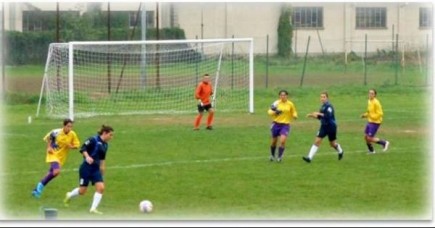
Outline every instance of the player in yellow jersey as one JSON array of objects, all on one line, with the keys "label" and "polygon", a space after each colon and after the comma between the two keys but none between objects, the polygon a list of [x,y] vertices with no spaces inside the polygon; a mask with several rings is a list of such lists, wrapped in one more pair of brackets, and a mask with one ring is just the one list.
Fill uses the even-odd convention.
[{"label": "player in yellow jersey", "polygon": [[268,115],[272,118],[271,132],[270,161],[274,161],[276,156],[275,155],[276,148],[278,143],[278,139],[279,137],[279,142],[277,162],[281,162],[283,157],[286,141],[288,136],[290,132],[291,126],[292,121],[298,117],[296,108],[294,104],[288,99],[288,92],[285,90],[281,90],[279,93],[279,99],[273,103],[268,111]]},{"label": "player in yellow jersey", "polygon": [[368,94],[368,98],[369,96],[367,110],[365,113],[361,114],[361,118],[367,118],[367,124],[365,130],[365,139],[368,149],[369,154],[374,154],[375,152],[372,143],[378,144],[382,146],[384,152],[387,151],[390,143],[389,141],[375,137],[376,134],[383,120],[383,111],[380,101],[376,98],[377,94],[376,89],[370,89]]},{"label": "player in yellow jersey", "polygon": [[61,165],[63,166],[67,158],[70,149],[77,149],[81,145],[77,135],[72,129],[73,125],[73,121],[70,119],[63,119],[63,128],[54,129],[47,133],[43,139],[47,143],[46,154],[46,162],[50,164],[50,168],[48,172],[44,178],[37,184],[35,188],[32,192],[32,195],[37,198],[40,198],[43,190],[46,185],[57,176],[60,174]]}]

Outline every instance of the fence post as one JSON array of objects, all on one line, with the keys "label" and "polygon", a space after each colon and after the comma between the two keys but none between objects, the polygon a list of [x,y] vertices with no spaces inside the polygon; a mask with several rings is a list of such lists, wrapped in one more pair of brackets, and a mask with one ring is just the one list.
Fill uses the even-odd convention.
[{"label": "fence post", "polygon": [[265,83],[265,87],[268,88],[268,84],[269,68],[269,36],[267,33],[266,42],[266,72]]},{"label": "fence post", "polygon": [[306,50],[304,61],[303,69],[300,83],[300,87],[302,87],[303,83],[303,81],[305,73],[307,58],[309,48],[310,40],[310,36],[308,36],[308,38]]},{"label": "fence post", "polygon": [[399,34],[396,34],[396,38],[395,53],[395,85],[399,84],[398,83],[399,64],[399,57],[398,44]]},{"label": "fence post", "polygon": [[363,63],[364,75],[364,85],[367,85],[367,34],[365,34],[365,44],[364,59]]}]

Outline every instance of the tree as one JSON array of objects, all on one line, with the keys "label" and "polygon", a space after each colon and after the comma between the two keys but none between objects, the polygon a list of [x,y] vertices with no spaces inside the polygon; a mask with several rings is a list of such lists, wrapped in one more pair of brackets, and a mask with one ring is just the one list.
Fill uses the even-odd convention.
[{"label": "tree", "polygon": [[285,57],[289,57],[292,50],[291,46],[292,46],[293,27],[291,23],[291,8],[288,6],[284,4],[281,10],[281,14],[279,18],[278,31],[278,56]]}]

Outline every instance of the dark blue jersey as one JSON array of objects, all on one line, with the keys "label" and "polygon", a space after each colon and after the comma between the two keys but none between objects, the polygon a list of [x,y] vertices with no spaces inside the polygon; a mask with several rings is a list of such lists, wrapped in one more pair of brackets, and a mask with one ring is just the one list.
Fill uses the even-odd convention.
[{"label": "dark blue jersey", "polygon": [[[100,136],[96,135],[87,139],[82,146],[80,150],[81,153],[85,151],[92,157],[94,161],[90,166],[94,166],[99,167],[100,163],[101,160],[105,160],[105,158],[108,148],[108,144],[102,140]],[[84,158],[83,162],[84,163],[82,164],[89,165]]]},{"label": "dark blue jersey", "polygon": [[321,107],[319,112],[322,113],[323,113],[323,118],[322,116],[318,116],[318,118],[321,122],[321,125],[324,126],[336,126],[334,111],[334,109],[332,105],[328,102],[325,102]]}]

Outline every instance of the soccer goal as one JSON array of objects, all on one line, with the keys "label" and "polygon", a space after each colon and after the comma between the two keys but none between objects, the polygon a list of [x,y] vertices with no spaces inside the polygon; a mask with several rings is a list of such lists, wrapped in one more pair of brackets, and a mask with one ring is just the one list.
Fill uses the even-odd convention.
[{"label": "soccer goal", "polygon": [[204,74],[209,73],[214,88],[213,103],[215,109],[224,112],[229,111],[254,112],[253,95],[253,38],[240,38],[238,39],[178,40],[144,41],[75,42],[50,44],[45,69],[36,116],[40,114],[41,106],[45,103],[47,116],[52,117],[87,117],[100,115],[145,114],[163,113],[167,114],[196,112],[196,100],[194,96],[195,89]]}]

